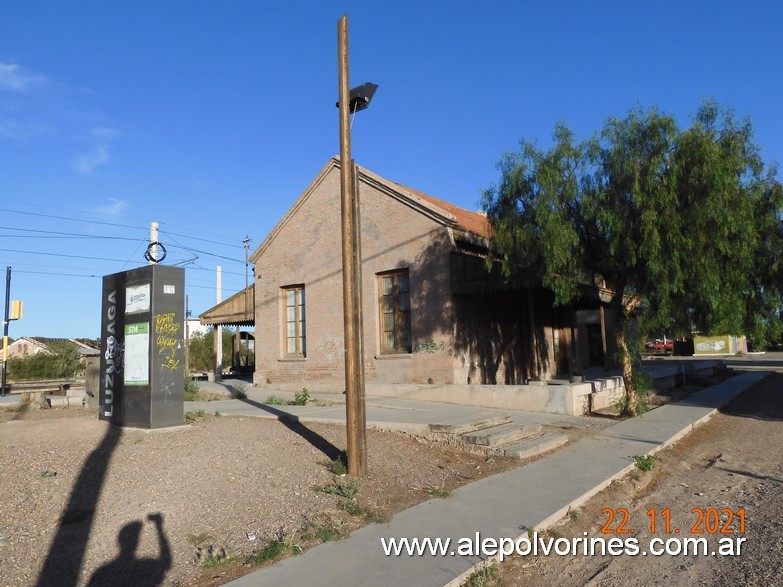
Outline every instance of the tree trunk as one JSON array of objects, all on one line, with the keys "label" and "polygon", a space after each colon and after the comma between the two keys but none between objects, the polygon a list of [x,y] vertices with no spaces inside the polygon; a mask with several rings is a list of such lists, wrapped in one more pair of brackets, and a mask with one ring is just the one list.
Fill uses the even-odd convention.
[{"label": "tree trunk", "polygon": [[612,300],[612,305],[615,311],[615,341],[621,364],[623,381],[625,389],[625,393],[622,404],[622,414],[626,416],[633,416],[638,413],[639,405],[639,395],[634,380],[634,371],[633,356],[628,347],[628,341],[626,335],[626,328],[629,323],[633,310],[639,305],[641,298],[636,294],[623,295],[623,288],[618,288]]},{"label": "tree trunk", "polygon": [[615,340],[618,352],[620,355],[623,381],[625,389],[622,405],[622,415],[628,416],[632,416],[637,413],[638,401],[638,394],[634,382],[632,357],[628,350],[625,329],[627,322],[627,317],[620,311],[617,316],[618,322],[615,326]]}]

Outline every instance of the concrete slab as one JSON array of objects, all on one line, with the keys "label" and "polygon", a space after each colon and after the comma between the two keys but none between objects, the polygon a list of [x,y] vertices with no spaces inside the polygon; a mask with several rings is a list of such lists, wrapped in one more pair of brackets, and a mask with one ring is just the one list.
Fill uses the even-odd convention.
[{"label": "concrete slab", "polygon": [[502,449],[502,454],[508,457],[520,459],[520,460],[534,457],[559,447],[567,443],[568,437],[566,434],[557,432],[546,432],[537,437],[528,439],[524,442],[509,446]]},{"label": "concrete slab", "polygon": [[530,425],[508,424],[462,434],[462,440],[467,443],[480,446],[493,447],[514,442],[534,435],[540,433],[542,428],[540,424]]},{"label": "concrete slab", "polygon": [[475,431],[498,426],[509,423],[511,419],[506,415],[493,415],[486,417],[472,417],[468,415],[460,415],[447,422],[431,423],[429,427],[432,432],[441,433],[470,435]]}]

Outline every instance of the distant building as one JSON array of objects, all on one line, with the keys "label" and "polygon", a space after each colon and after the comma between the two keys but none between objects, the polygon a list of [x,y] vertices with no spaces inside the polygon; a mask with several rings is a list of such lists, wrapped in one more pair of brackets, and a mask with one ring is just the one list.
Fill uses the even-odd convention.
[{"label": "distant building", "polygon": [[41,352],[49,352],[46,345],[36,339],[27,337],[22,337],[9,344],[7,352],[9,358],[22,358],[40,353]]},{"label": "distant building", "polygon": [[8,346],[8,354],[9,358],[23,358],[41,353],[51,353],[53,344],[64,344],[74,347],[83,358],[100,355],[99,341],[87,339],[73,339],[38,337],[23,337],[16,340]]},{"label": "distant building", "polygon": [[196,334],[206,335],[210,327],[207,325],[202,325],[200,319],[189,318],[186,322],[186,335],[189,341]]}]

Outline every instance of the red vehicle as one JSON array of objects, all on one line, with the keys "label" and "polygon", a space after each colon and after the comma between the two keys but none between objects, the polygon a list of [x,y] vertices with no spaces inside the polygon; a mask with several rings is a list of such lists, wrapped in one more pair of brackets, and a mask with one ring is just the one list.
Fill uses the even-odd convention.
[{"label": "red vehicle", "polygon": [[669,339],[657,339],[653,342],[649,342],[649,341],[645,343],[645,348],[651,351],[660,352],[673,352],[673,340]]}]

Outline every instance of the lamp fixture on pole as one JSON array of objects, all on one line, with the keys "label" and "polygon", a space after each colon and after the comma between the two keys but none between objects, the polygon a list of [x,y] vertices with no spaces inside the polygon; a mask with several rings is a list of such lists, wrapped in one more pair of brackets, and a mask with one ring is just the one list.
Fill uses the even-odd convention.
[{"label": "lamp fixture on pole", "polygon": [[[365,82],[365,83],[350,90],[349,95],[349,110],[352,114],[368,108],[374,94],[378,87],[378,85],[371,82]],[[335,104],[339,109],[340,105],[340,100]]]}]

